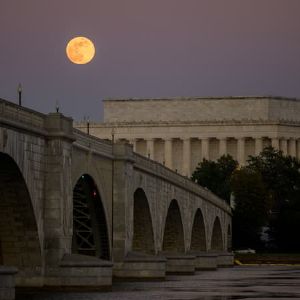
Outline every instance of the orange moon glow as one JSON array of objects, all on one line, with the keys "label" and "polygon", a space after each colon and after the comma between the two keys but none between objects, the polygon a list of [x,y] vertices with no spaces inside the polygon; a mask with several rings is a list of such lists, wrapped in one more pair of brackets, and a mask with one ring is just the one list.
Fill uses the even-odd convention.
[{"label": "orange moon glow", "polygon": [[90,62],[93,58],[95,54],[95,49],[94,45],[92,41],[85,37],[76,37],[71,40],[68,43],[66,47],[66,54],[70,61],[76,64],[86,64]]}]

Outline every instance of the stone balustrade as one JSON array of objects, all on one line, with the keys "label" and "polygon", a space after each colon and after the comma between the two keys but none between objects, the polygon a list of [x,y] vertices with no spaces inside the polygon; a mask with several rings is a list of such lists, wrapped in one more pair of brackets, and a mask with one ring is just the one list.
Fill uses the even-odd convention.
[{"label": "stone balustrade", "polygon": [[97,154],[101,156],[112,158],[112,143],[108,142],[87,134],[79,130],[75,129],[73,131],[76,140],[73,144],[75,148],[81,148],[85,150],[91,151],[92,153]]},{"label": "stone balustrade", "polygon": [[227,204],[221,199],[207,189],[200,186],[192,181],[186,177],[179,174],[163,166],[159,163],[150,159],[146,158],[140,154],[134,153],[134,167],[148,173],[152,172],[153,176],[160,177],[165,180],[170,182],[174,185],[181,187],[182,189],[190,191],[216,206],[219,207],[227,212],[231,213],[231,211]]},{"label": "stone balustrade", "polygon": [[44,124],[46,116],[46,115],[37,112],[27,108],[21,107],[18,105],[7,101],[2,99],[0,99],[0,118],[7,119],[11,121],[17,121],[30,126],[40,129],[44,129]]}]

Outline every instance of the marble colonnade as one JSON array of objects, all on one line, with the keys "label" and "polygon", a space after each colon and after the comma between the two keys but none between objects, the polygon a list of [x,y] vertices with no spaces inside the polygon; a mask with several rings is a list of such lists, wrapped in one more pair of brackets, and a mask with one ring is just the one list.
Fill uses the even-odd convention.
[{"label": "marble colonnade", "polygon": [[276,149],[283,151],[284,154],[300,158],[300,139],[280,137],[282,138],[248,137],[231,137],[211,138],[207,137],[191,138],[171,138],[166,138],[131,139],[130,140],[120,139],[132,144],[135,152],[136,152],[164,164],[165,166],[178,172],[185,176],[190,176],[199,162],[205,159],[215,160],[223,155],[229,154],[235,158],[241,166],[245,164],[249,155],[257,155],[262,151],[264,147],[272,146]]}]

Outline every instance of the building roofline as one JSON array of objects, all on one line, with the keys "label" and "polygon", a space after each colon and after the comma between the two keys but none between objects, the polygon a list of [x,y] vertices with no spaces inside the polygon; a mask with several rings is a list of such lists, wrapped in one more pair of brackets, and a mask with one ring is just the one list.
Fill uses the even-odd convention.
[{"label": "building roofline", "polygon": [[250,100],[257,100],[259,99],[264,100],[262,99],[271,100],[281,100],[296,101],[300,101],[300,98],[292,97],[274,96],[268,95],[264,95],[266,96],[219,96],[213,97],[215,96],[201,97],[198,96],[194,97],[174,97],[142,98],[133,97],[131,98],[106,98],[102,100],[105,102],[128,102],[132,101],[133,102],[138,101],[136,102],[145,101],[187,101],[208,100],[243,100],[241,99]]},{"label": "building roofline", "polygon": [[[162,121],[153,122],[149,121],[144,122],[140,121],[134,122],[90,122],[90,128],[110,128],[118,126],[119,127],[166,127],[189,126],[218,126],[222,125],[229,126],[233,125],[234,126],[238,125],[242,126],[253,125],[267,125],[290,126],[300,126],[300,121],[286,120],[279,119],[277,120],[236,120],[219,120],[206,121],[208,120],[200,121],[193,120],[191,121],[174,121],[170,122]],[[86,122],[75,122],[73,126],[78,127],[86,128]]]}]

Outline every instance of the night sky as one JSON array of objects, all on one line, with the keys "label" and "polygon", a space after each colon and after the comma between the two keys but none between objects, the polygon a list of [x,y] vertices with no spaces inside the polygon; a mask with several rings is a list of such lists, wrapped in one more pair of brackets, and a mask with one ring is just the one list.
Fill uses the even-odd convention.
[{"label": "night sky", "polygon": [[[55,101],[59,101],[61,112],[79,121],[88,115],[91,120],[101,121],[102,117],[101,99],[120,97],[218,96],[274,95],[300,98],[300,0],[0,0],[0,98],[17,101],[17,86],[20,81],[23,86],[23,105],[45,113],[55,110]],[[65,56],[65,48],[68,41],[78,35],[86,36],[95,42],[96,56],[91,63],[84,65],[74,65]]]}]

